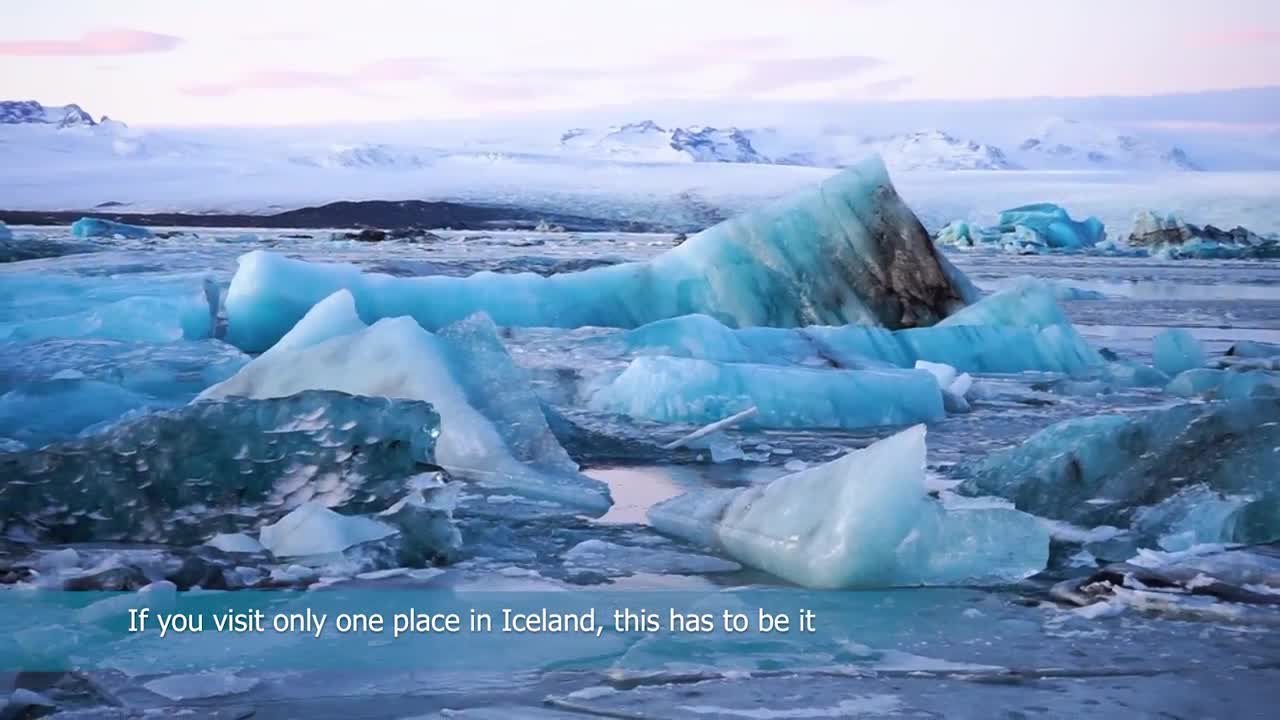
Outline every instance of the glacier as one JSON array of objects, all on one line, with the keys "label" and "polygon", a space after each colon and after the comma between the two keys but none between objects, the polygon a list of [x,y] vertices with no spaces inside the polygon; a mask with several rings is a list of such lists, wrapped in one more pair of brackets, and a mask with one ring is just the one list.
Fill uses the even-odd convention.
[{"label": "glacier", "polygon": [[357,513],[385,510],[407,491],[406,478],[435,469],[434,450],[440,427],[439,416],[427,402],[361,397],[326,391],[310,391],[271,400],[231,398],[126,418],[93,435],[56,442],[39,449],[0,453],[0,473],[24,482],[8,482],[0,491],[0,525],[13,532],[22,527],[33,537],[56,542],[119,541],[196,545],[218,532],[238,532],[270,520],[309,501]]},{"label": "glacier", "polygon": [[[1260,508],[1274,507],[1280,471],[1280,396],[1180,405],[1133,415],[1103,415],[1075,418],[1052,425],[1019,445],[994,454],[967,467],[961,491],[973,495],[994,495],[1010,499],[1020,510],[1089,527],[1103,525],[1128,526],[1136,509],[1164,502],[1186,488],[1200,483],[1213,492],[1247,497],[1262,505],[1250,512],[1266,519]],[[1280,540],[1280,515],[1252,524],[1248,541]],[[1148,523],[1148,532],[1159,531]]]},{"label": "glacier", "polygon": [[480,273],[464,278],[442,277],[399,278],[363,272],[351,265],[307,263],[256,250],[242,257],[225,299],[229,341],[249,352],[263,351],[276,342],[314,305],[340,288],[350,291],[364,321],[409,315],[430,331],[483,311],[501,326],[585,327],[590,326],[631,328],[660,319],[696,313],[707,314],[730,326],[793,326],[858,323],[898,328],[931,325],[971,300],[953,268],[942,259],[922,226],[896,193],[880,160],[873,158],[823,181],[819,186],[715,225],[651,260],[554,275]]},{"label": "glacier", "polygon": [[113,237],[119,236],[128,239],[145,239],[155,236],[149,228],[97,218],[86,217],[78,220],[71,226],[71,232],[73,236],[82,238]]},{"label": "glacier", "polygon": [[583,475],[552,434],[526,373],[513,364],[489,319],[478,314],[432,334],[408,317],[386,318],[366,326],[357,314],[355,297],[341,289],[318,303],[272,348],[253,360],[234,376],[200,394],[202,399],[236,396],[266,398],[287,396],[304,390],[325,389],[364,395],[429,401],[444,419],[436,449],[436,461],[458,477],[537,499],[549,500],[599,514],[605,512],[611,504],[606,486]]},{"label": "glacier", "polygon": [[1049,534],[1035,518],[1006,506],[979,503],[952,509],[925,493],[925,428],[916,426],[828,463],[785,476],[764,485],[744,488],[694,491],[650,508],[649,520],[657,531],[699,545],[710,547],[736,560],[802,586],[825,589],[1013,582],[1041,571],[1048,559]]},{"label": "glacier", "polygon": [[1014,373],[1028,371],[1075,373],[1101,365],[1105,360],[1072,328],[1055,299],[1053,290],[1043,283],[1026,283],[988,296],[932,327],[898,330],[852,325],[839,327],[817,326],[802,328],[729,328],[709,316],[694,315],[658,321],[626,332],[619,337],[606,337],[593,341],[616,355],[663,355],[732,363],[786,364],[853,369],[887,367],[912,368],[922,361],[945,364],[965,373]]},{"label": "glacier", "polygon": [[775,428],[856,428],[913,424],[945,418],[942,392],[932,374],[922,370],[836,370],[739,363],[718,363],[699,359],[644,356],[634,359],[623,372],[606,385],[588,391],[587,406],[593,410],[670,423],[706,424],[757,406],[759,412],[742,422],[745,426]]}]

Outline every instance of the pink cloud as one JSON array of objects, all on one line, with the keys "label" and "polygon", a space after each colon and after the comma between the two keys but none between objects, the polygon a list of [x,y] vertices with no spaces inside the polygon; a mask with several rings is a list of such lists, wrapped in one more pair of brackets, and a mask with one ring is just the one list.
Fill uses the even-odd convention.
[{"label": "pink cloud", "polygon": [[229,81],[193,84],[181,89],[185,94],[196,96],[225,96],[253,90],[331,89],[360,94],[370,94],[370,87],[390,83],[415,81],[427,76],[440,67],[439,61],[431,58],[392,58],[366,64],[349,73],[343,73],[271,68],[263,68],[249,72]]},{"label": "pink cloud", "polygon": [[0,55],[23,56],[74,56],[119,55],[170,51],[182,44],[182,39],[174,36],[138,30],[124,29],[112,29],[88,32],[73,40],[36,40],[0,42]]},{"label": "pink cloud", "polygon": [[1187,38],[1195,45],[1205,47],[1238,47],[1252,45],[1264,45],[1276,43],[1280,43],[1280,31],[1274,30],[1235,29],[1222,31],[1192,34]]}]

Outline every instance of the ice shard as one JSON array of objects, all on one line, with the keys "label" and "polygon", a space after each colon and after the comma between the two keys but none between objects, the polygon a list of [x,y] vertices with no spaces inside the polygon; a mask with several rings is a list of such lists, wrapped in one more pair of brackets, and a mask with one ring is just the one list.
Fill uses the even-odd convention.
[{"label": "ice shard", "polygon": [[[1188,487],[1198,484],[1213,492],[1262,500],[1280,495],[1280,397],[1182,405],[1135,415],[1107,415],[1072,419],[1053,425],[1015,447],[997,453],[970,467],[961,491],[976,495],[997,495],[1011,500],[1021,510],[1090,527],[1101,525],[1128,526],[1136,510],[1165,501]],[[1280,540],[1280,515],[1274,514],[1268,519],[1251,513],[1250,538]]]},{"label": "ice shard", "polygon": [[1005,505],[979,502],[951,509],[927,494],[925,484],[925,427],[917,426],[831,462],[783,477],[760,487],[695,491],[656,505],[649,512],[650,522],[659,532],[700,545],[711,547],[738,561],[803,586],[815,588],[853,588],[970,583],[999,583],[1020,580],[1044,569],[1050,539],[1038,520]]},{"label": "ice shard", "polygon": [[310,391],[270,401],[232,398],[129,418],[97,434],[49,445],[41,449],[0,454],[0,475],[8,479],[0,488],[0,525],[55,542],[128,540],[179,545],[200,543],[217,532],[237,532],[267,522],[308,501],[355,513],[385,510],[406,492],[406,478],[434,468],[434,447],[439,430],[439,417],[427,402],[351,396],[336,392]]},{"label": "ice shard", "polygon": [[714,362],[683,358],[643,356],[633,360],[617,378],[590,393],[587,404],[594,410],[665,422],[705,424],[756,406],[759,412],[744,421],[744,425],[771,428],[856,428],[903,425],[945,418],[941,390],[933,375],[923,370],[886,369],[857,371]]},{"label": "ice shard", "polygon": [[258,398],[282,397],[310,389],[329,389],[353,394],[429,401],[444,418],[435,459],[456,476],[537,499],[549,500],[601,514],[611,505],[606,486],[582,475],[551,432],[525,371],[514,365],[487,317],[474,316],[435,333],[427,332],[409,317],[387,318],[366,327],[356,314],[354,299],[347,291],[339,291],[314,307],[277,345],[245,366],[238,374],[201,394],[203,398],[238,396]]},{"label": "ice shard", "polygon": [[246,351],[264,351],[282,337],[311,307],[340,288],[350,290],[365,321],[410,315],[427,330],[435,330],[481,311],[503,326],[585,327],[592,326],[629,328],[666,318],[701,312],[734,327],[862,323],[898,328],[932,325],[971,299],[969,284],[952,281],[960,274],[939,256],[923,227],[895,191],[881,162],[874,158],[825,180],[821,185],[711,227],[652,260],[555,275],[481,273],[464,278],[440,277],[399,278],[362,272],[353,265],[313,264],[259,251],[243,256],[226,298],[229,340]]}]

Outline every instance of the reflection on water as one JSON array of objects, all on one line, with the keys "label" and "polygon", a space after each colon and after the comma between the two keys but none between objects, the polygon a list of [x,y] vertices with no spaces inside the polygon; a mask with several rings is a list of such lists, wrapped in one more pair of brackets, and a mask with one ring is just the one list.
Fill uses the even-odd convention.
[{"label": "reflection on water", "polygon": [[584,474],[606,483],[609,487],[614,503],[608,512],[596,522],[607,524],[647,524],[646,513],[653,505],[681,494],[686,491],[689,482],[678,482],[676,476],[680,474],[692,474],[688,470],[672,467],[643,466],[636,467],[596,468],[584,470]]}]

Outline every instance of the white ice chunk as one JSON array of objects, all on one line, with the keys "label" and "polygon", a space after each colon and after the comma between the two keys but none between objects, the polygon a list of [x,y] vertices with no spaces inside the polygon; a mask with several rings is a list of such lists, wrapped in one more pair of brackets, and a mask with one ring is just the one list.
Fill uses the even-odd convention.
[{"label": "white ice chunk", "polygon": [[360,321],[350,295],[342,290],[315,306],[279,344],[244,367],[237,375],[203,392],[201,399],[241,396],[253,398],[285,397],[308,389],[326,389],[362,395],[429,401],[442,418],[435,458],[439,464],[465,479],[510,489],[530,497],[551,500],[602,513],[610,506],[607,487],[578,473],[577,468],[551,432],[525,373],[512,363],[488,318],[476,316],[432,334],[407,317],[383,319],[367,327]]},{"label": "white ice chunk", "polygon": [[1004,582],[1025,578],[1045,568],[1050,537],[1036,518],[1000,504],[975,504],[951,509],[928,496],[925,485],[925,427],[917,426],[834,461],[785,476],[763,486],[726,490],[698,491],[661,503],[650,510],[649,520],[660,532],[718,549],[737,560],[803,586],[817,588],[873,587],[974,582]]},{"label": "white ice chunk", "polygon": [[316,556],[337,553],[357,545],[390,537],[398,532],[394,527],[372,519],[358,516],[345,516],[334,512],[318,502],[312,501],[300,506],[273,524],[261,528],[259,540],[262,546],[278,557],[297,557]]},{"label": "white ice chunk", "polygon": [[248,554],[264,552],[264,548],[257,540],[243,533],[218,533],[205,543],[207,545],[223,552],[232,553],[242,553]]}]

